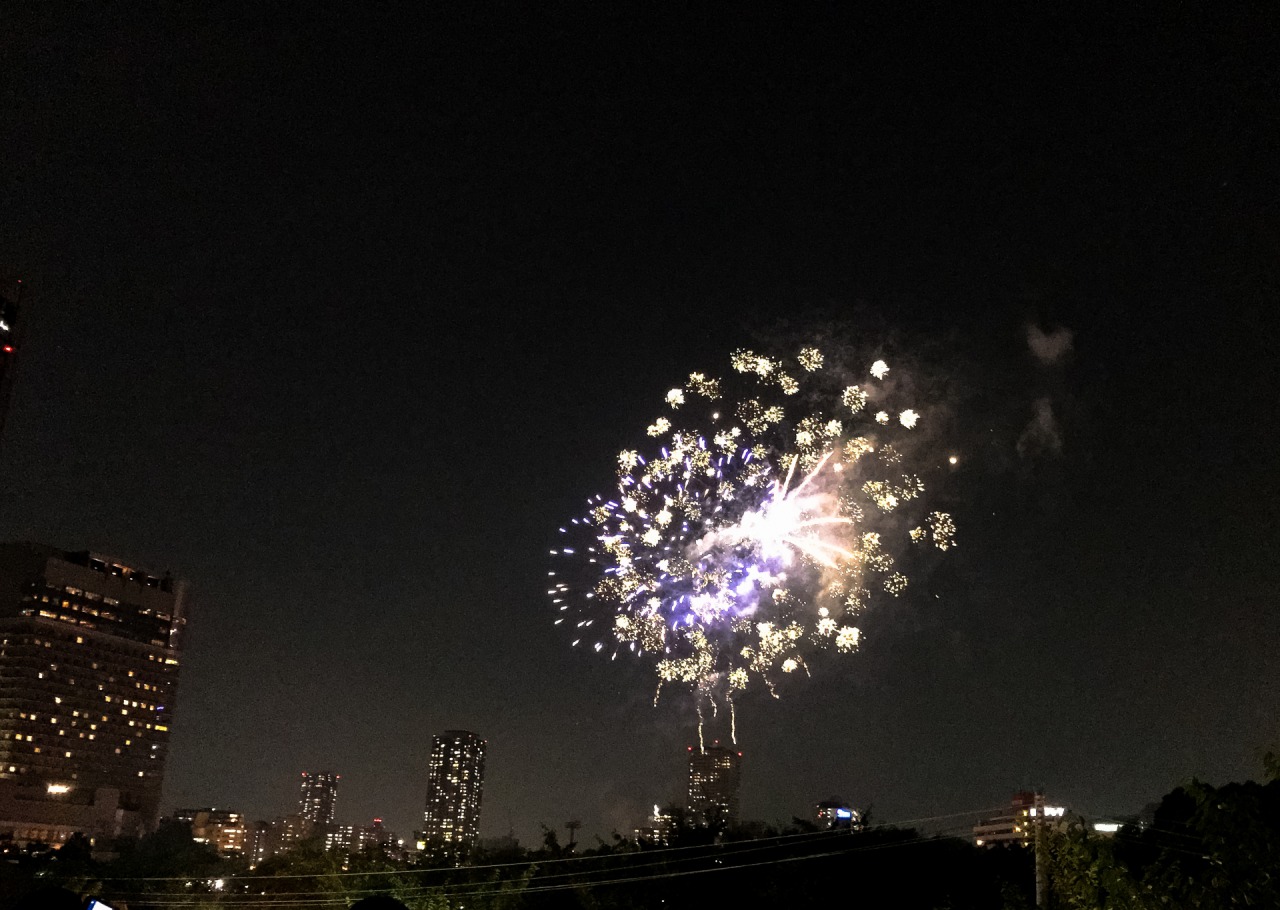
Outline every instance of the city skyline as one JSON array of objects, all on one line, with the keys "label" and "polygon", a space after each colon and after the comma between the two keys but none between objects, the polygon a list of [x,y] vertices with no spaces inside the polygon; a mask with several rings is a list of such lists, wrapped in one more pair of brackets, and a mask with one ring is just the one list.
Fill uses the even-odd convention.
[{"label": "city skyline", "polygon": [[[619,10],[377,14],[262,7],[244,16],[26,8],[15,12],[11,89],[0,98],[0,277],[23,277],[23,342],[0,445],[0,538],[110,554],[193,585],[161,810],[224,805],[255,819],[295,813],[300,771],[342,771],[341,822],[380,818],[406,838],[419,827],[433,733],[473,729],[488,741],[481,837],[515,833],[526,845],[576,819],[583,842],[637,825],[658,805],[681,802],[699,712],[637,661],[572,648],[544,593],[558,526],[617,481],[618,452],[643,446],[667,396],[695,371],[725,371],[733,351],[814,346],[883,356],[935,409],[921,421],[945,471],[929,492],[957,522],[956,548],[898,598],[866,611],[859,651],[735,698],[743,817],[786,821],[834,793],[888,821],[1003,808],[1016,789],[1040,790],[1093,816],[1130,813],[1191,776],[1218,782],[1259,774],[1280,710],[1274,521],[1277,363],[1263,327],[1276,298],[1274,148],[1264,133],[1272,29],[1242,13],[1171,12],[1159,23],[1057,10],[888,29],[819,14],[655,17]],[[708,719],[707,739],[731,740],[726,712]]]}]

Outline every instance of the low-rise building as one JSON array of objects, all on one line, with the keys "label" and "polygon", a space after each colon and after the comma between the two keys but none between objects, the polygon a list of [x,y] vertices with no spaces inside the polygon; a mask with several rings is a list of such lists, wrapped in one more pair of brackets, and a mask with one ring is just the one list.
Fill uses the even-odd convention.
[{"label": "low-rise building", "polygon": [[315,833],[310,821],[297,814],[278,817],[270,821],[260,820],[247,826],[245,837],[245,856],[249,860],[250,868],[254,868],[272,857],[296,847],[301,841]]},{"label": "low-rise building", "polygon": [[32,844],[57,845],[64,843],[75,833],[83,833],[95,844],[121,836],[133,835],[146,828],[146,819],[135,809],[124,808],[119,790],[107,787],[87,788],[50,783],[42,790],[30,787],[0,788],[0,840],[14,847],[22,848]]},{"label": "low-rise building", "polygon": [[646,846],[669,846],[676,822],[674,813],[669,810],[664,812],[656,803],[653,808],[653,813],[647,820],[647,824],[634,829],[634,836],[637,843]]},{"label": "low-rise building", "polygon": [[815,819],[819,827],[830,829],[840,828],[855,829],[861,828],[861,817],[859,812],[839,798],[834,797],[818,803],[815,808]]},{"label": "low-rise building", "polygon": [[325,849],[344,852],[349,855],[359,853],[371,848],[387,848],[393,845],[396,839],[393,833],[386,829],[381,818],[375,818],[369,826],[351,825],[334,825],[329,827],[324,836]]},{"label": "low-rise building", "polygon": [[1000,814],[980,821],[972,830],[976,846],[992,846],[1008,844],[1031,846],[1038,825],[1057,825],[1063,822],[1067,811],[1065,807],[1049,805],[1043,793],[1038,791],[1020,791],[1014,795],[1009,808]]},{"label": "low-rise building", "polygon": [[221,856],[244,855],[246,848],[247,829],[243,814],[237,812],[212,808],[190,808],[174,810],[173,817],[191,825],[193,840],[199,843],[207,843],[214,847]]}]

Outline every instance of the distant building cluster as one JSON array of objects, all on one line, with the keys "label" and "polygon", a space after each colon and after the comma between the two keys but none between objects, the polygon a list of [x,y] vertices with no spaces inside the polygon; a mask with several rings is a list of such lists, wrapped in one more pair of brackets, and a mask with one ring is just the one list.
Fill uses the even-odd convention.
[{"label": "distant building cluster", "polygon": [[[687,750],[687,773],[685,785],[684,823],[694,827],[707,827],[723,830],[739,821],[742,753],[720,746],[718,742],[696,750],[691,745]],[[679,823],[676,807],[665,809],[656,804],[651,816],[633,831],[636,843],[649,846],[669,846]]]},{"label": "distant building cluster", "polygon": [[[67,551],[35,543],[0,543],[0,852],[36,844],[58,845],[79,831],[92,841],[147,833],[157,822],[191,590],[185,582],[92,551]],[[302,771],[296,792],[296,812],[251,823],[241,811],[211,807],[177,809],[172,818],[190,827],[193,838],[225,856],[242,856],[254,867],[309,840],[348,857],[374,850],[393,857],[406,857],[405,843],[375,818],[368,824],[342,823],[338,813],[340,775],[327,770]],[[409,845],[434,861],[459,865],[469,860],[478,842],[487,742],[472,731],[448,730],[432,737],[422,827]],[[722,831],[739,823],[743,753],[715,744],[688,750],[684,808],[658,806],[634,832],[638,844],[669,847],[680,824]],[[1050,803],[1040,791],[1016,792],[1008,807],[972,828],[976,846],[1031,845],[1038,831],[1067,823],[1068,809]],[[813,824],[820,829],[860,829],[863,818],[853,806],[834,796],[814,805]],[[1092,826],[1096,833],[1115,834],[1120,823],[1101,820]],[[570,850],[578,823],[570,821]]]},{"label": "distant building cluster", "polygon": [[192,837],[196,842],[212,846],[220,855],[229,856],[244,855],[248,830],[243,815],[237,812],[212,808],[188,808],[174,810],[172,817],[191,826]]},{"label": "distant building cluster", "polygon": [[[119,837],[138,836],[156,828],[191,593],[188,583],[97,552],[64,550],[36,543],[0,543],[0,851],[64,843],[73,833],[85,833],[93,844]],[[193,838],[228,856],[245,856],[254,866],[313,837],[329,849],[355,854],[374,848],[395,854],[404,844],[376,818],[367,826],[338,822],[339,774],[325,771],[302,771],[295,813],[251,823],[241,811],[210,807],[180,808],[171,817],[190,826]],[[464,862],[477,840],[486,742],[471,732],[454,730],[433,737],[422,837],[425,848],[451,862]]]},{"label": "distant building cluster", "polygon": [[325,849],[353,855],[375,850],[394,858],[403,858],[414,848],[439,861],[461,864],[469,856],[477,841],[487,742],[469,731],[450,730],[433,737],[428,776],[423,831],[415,833],[414,843],[407,848],[404,840],[385,827],[380,817],[365,825],[339,823],[338,818],[338,793],[341,775],[327,771],[302,771],[296,813],[258,822],[246,826],[243,851],[253,867],[308,840],[318,839]]},{"label": "distant building cluster", "polygon": [[[1082,824],[1086,820],[1064,806],[1051,804],[1041,791],[1019,791],[1013,795],[1009,807],[998,814],[984,819],[973,827],[974,844],[981,847],[1015,846],[1032,847],[1037,831],[1062,830],[1071,821]],[[1103,836],[1114,836],[1123,825],[1118,821],[1104,818],[1091,821],[1088,825],[1095,834]]]},{"label": "distant building cluster", "polygon": [[[654,805],[652,815],[632,830],[637,844],[653,847],[669,846],[681,824],[696,828],[709,828],[721,831],[739,824],[740,819],[740,794],[742,779],[742,753],[716,743],[701,748],[687,747],[687,775],[685,779],[685,803],[683,807]],[[860,830],[863,825],[862,815],[851,805],[839,797],[831,797],[814,804],[812,823],[817,829],[837,829]]]},{"label": "distant building cluster", "polygon": [[[245,850],[251,866],[255,867],[274,856],[292,849],[305,840],[318,839],[325,850],[339,852],[350,856],[375,850],[393,858],[404,858],[408,853],[404,840],[385,827],[381,818],[374,818],[369,825],[345,824],[337,822],[338,786],[342,776],[326,771],[302,772],[297,812],[268,821],[259,821],[249,827]],[[473,830],[478,820],[478,794],[470,822]],[[433,791],[429,780],[427,807],[431,810]],[[477,795],[483,766],[475,771]],[[418,850],[426,849],[420,834],[415,845]],[[474,842],[474,838],[461,844],[468,851]],[[447,739],[456,735],[458,730],[441,735]]]}]

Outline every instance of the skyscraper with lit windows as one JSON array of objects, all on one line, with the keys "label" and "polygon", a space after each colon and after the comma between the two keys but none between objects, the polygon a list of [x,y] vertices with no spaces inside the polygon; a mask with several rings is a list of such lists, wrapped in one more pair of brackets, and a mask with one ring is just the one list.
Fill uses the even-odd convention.
[{"label": "skyscraper with lit windows", "polygon": [[304,772],[301,776],[301,788],[299,806],[299,813],[312,828],[323,829],[333,825],[335,820],[337,791],[340,775],[327,772]]},{"label": "skyscraper with lit windows", "polygon": [[93,838],[137,834],[151,828],[157,820],[190,589],[182,581],[149,573],[94,552],[68,552],[37,543],[0,544],[0,836],[19,842],[59,843],[78,830]]},{"label": "skyscraper with lit windows", "polygon": [[738,820],[741,758],[741,753],[714,744],[699,751],[689,748],[688,767],[688,808],[693,821],[698,824],[720,827],[732,826]]},{"label": "skyscraper with lit windows", "polygon": [[465,861],[477,839],[487,742],[469,731],[451,730],[434,736],[430,758],[424,827],[424,839],[427,852],[437,858],[457,863]]}]

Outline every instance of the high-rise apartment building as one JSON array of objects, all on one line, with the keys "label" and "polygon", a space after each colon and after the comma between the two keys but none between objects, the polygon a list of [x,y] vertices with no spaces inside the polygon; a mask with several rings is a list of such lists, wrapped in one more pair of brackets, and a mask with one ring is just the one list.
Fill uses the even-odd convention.
[{"label": "high-rise apartment building", "polygon": [[689,748],[688,767],[688,807],[692,821],[697,824],[723,827],[735,824],[739,816],[739,793],[741,774],[741,753],[722,747],[718,743],[699,751]]},{"label": "high-rise apartment building", "polygon": [[429,766],[424,829],[424,839],[427,851],[439,858],[458,863],[465,861],[477,839],[487,742],[472,732],[453,730],[434,736]]},{"label": "high-rise apartment building", "polygon": [[339,775],[328,772],[302,772],[299,814],[315,829],[322,830],[334,824],[336,813],[336,804]]},{"label": "high-rise apartment building", "polygon": [[172,719],[189,590],[183,581],[151,574],[97,553],[64,551],[37,543],[0,544],[0,836],[20,841],[61,842],[78,830],[94,838],[140,833],[156,823]]}]

